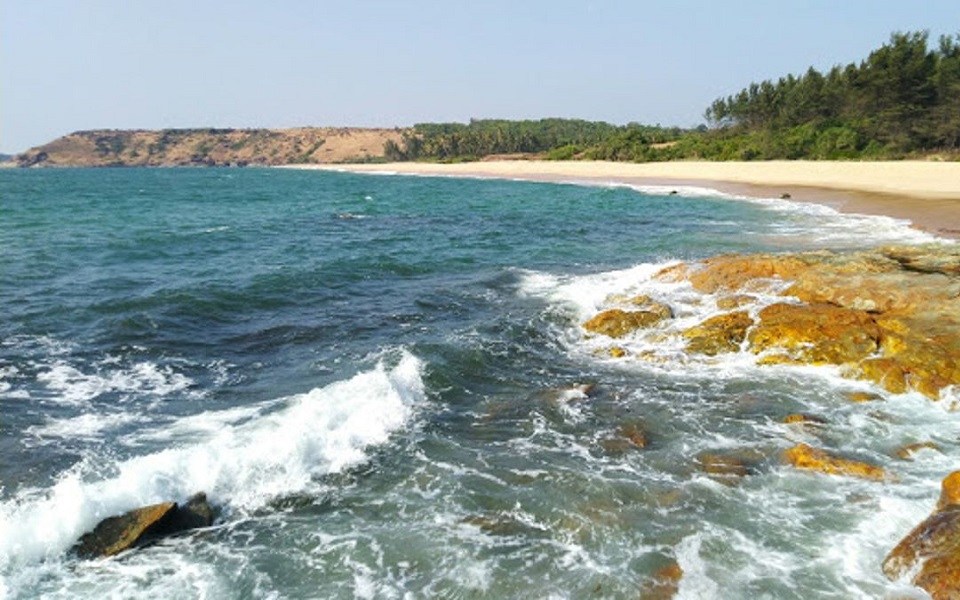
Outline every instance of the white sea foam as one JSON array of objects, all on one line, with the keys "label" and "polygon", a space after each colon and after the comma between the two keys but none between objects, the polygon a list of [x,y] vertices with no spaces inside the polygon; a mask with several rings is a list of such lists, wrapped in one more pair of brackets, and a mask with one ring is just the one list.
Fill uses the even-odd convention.
[{"label": "white sea foam", "polygon": [[237,414],[220,421],[226,425],[208,433],[201,440],[120,462],[111,469],[116,474],[104,480],[84,477],[79,468],[63,474],[51,489],[23,490],[0,505],[0,585],[11,587],[10,578],[30,577],[23,567],[44,558],[57,558],[84,532],[90,530],[100,519],[140,506],[168,500],[180,500],[197,491],[206,491],[213,502],[226,507],[228,511],[254,510],[281,496],[309,491],[319,484],[315,478],[336,472],[367,460],[369,448],[385,443],[393,432],[407,425],[424,396],[421,361],[405,351],[396,366],[389,369],[382,365],[346,380],[296,396],[277,400],[271,412],[231,425]]},{"label": "white sea foam", "polygon": [[128,368],[105,369],[100,372],[89,374],[64,361],[59,361],[37,375],[37,380],[55,393],[52,400],[66,404],[83,404],[103,394],[114,392],[147,394],[161,396],[185,390],[193,384],[192,380],[184,375],[175,371],[171,366],[159,366],[151,362],[143,362],[137,363]]}]

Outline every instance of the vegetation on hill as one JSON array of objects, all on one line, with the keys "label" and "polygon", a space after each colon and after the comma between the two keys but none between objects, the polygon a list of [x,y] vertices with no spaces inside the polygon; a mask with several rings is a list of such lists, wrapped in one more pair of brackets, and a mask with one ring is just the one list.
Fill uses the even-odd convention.
[{"label": "vegetation on hill", "polygon": [[927,32],[898,33],[859,64],[837,65],[824,74],[811,67],[804,73],[751,84],[736,94],[715,100],[704,114],[711,126],[684,129],[632,124],[621,126],[577,120],[549,119],[534,121],[474,120],[467,124],[419,124],[384,150],[389,160],[471,161],[488,155],[526,153],[549,159],[597,159],[641,162],[684,159],[723,160],[901,158],[939,153],[954,157],[960,155],[960,35],[941,37],[936,47],[930,48]]},{"label": "vegetation on hill", "polygon": [[156,131],[97,130],[73,133],[17,156],[19,166],[49,165],[56,166],[264,165],[415,160],[453,162],[476,160],[492,156],[561,160],[586,159],[642,162],[672,160],[873,159],[935,156],[960,160],[960,35],[941,37],[932,48],[926,32],[897,33],[860,63],[834,67],[823,74],[811,66],[805,73],[751,84],[736,93],[713,102],[705,112],[707,124],[692,129],[553,118],[537,120],[472,120],[468,123],[422,123],[408,129],[303,128],[291,129],[172,129]]}]

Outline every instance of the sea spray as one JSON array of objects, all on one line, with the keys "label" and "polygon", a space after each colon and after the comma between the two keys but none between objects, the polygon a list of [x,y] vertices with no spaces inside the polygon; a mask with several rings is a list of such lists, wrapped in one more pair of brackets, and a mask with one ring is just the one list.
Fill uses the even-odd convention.
[{"label": "sea spray", "polygon": [[346,469],[367,459],[368,448],[386,443],[391,433],[405,426],[424,397],[421,360],[404,351],[395,367],[388,368],[382,363],[349,379],[293,397],[279,399],[265,407],[260,415],[237,425],[225,421],[208,439],[123,461],[113,467],[117,475],[105,480],[89,480],[74,469],[64,474],[50,490],[25,490],[0,506],[0,572],[5,573],[41,558],[54,559],[101,519],[142,505],[171,500],[180,501],[196,491],[206,490],[212,501],[235,511],[254,510],[281,496],[319,489],[315,478]]}]

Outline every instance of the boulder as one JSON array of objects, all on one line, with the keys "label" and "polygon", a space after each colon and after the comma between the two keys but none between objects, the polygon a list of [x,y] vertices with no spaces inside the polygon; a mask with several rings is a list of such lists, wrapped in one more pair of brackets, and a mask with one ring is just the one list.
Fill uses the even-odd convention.
[{"label": "boulder", "polygon": [[627,311],[620,309],[609,309],[598,314],[583,324],[584,329],[590,332],[604,335],[615,338],[622,337],[636,330],[654,325],[666,318],[662,311],[648,310]]},{"label": "boulder", "polygon": [[214,521],[214,511],[208,503],[205,494],[201,492],[193,496],[182,506],[170,501],[134,509],[118,516],[109,517],[103,520],[92,531],[82,535],[73,550],[80,558],[89,558],[113,556],[125,550],[147,544],[159,538],[191,529],[208,526]]},{"label": "boulder", "polygon": [[898,579],[920,567],[912,581],[916,585],[924,589],[936,600],[960,599],[960,502],[960,471],[949,474],[943,481],[940,500],[935,511],[902,539],[885,558],[882,564],[883,573],[892,580]]},{"label": "boulder", "polygon": [[797,468],[816,471],[825,474],[849,476],[875,480],[885,480],[887,476],[883,468],[863,462],[834,456],[821,449],[814,448],[806,444],[799,444],[784,452],[784,458],[787,463]]},{"label": "boulder", "polygon": [[728,313],[709,318],[698,325],[690,328],[683,332],[683,336],[688,339],[687,346],[688,351],[712,356],[721,353],[738,351],[747,333],[748,328],[753,325],[753,321],[745,310],[737,312]]}]

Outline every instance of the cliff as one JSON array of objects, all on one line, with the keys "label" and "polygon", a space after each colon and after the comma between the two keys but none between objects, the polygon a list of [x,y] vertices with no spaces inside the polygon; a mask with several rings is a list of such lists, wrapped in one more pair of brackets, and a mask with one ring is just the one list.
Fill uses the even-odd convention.
[{"label": "cliff", "polygon": [[384,146],[387,141],[400,142],[403,129],[317,128],[295,128],[291,129],[176,129],[154,130],[95,130],[75,132],[16,156],[20,167],[43,166],[95,167],[110,166],[227,166],[362,162],[384,158]]}]

